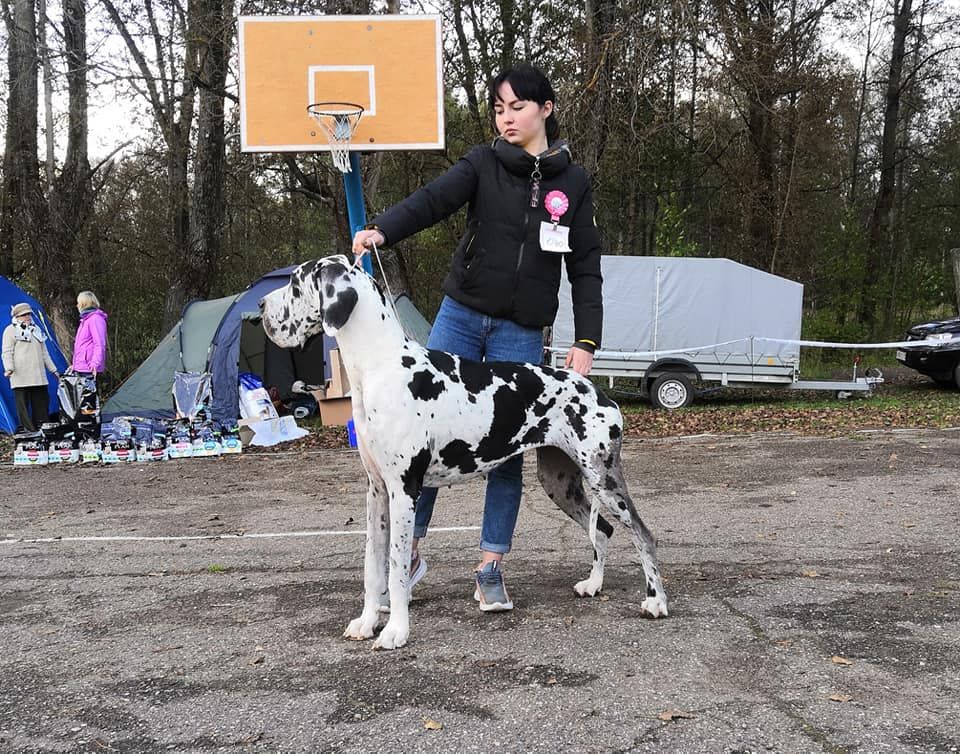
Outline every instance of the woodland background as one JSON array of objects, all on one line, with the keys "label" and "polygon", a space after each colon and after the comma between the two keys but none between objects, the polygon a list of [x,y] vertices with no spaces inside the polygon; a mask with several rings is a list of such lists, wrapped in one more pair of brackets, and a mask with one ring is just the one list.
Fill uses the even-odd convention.
[{"label": "woodland background", "polygon": [[[363,157],[365,196],[370,217],[439,174],[472,146],[494,136],[484,88],[489,77],[513,61],[532,60],[554,80],[562,129],[577,160],[591,173],[607,254],[723,256],[805,284],[804,337],[849,341],[898,337],[905,325],[922,317],[956,313],[949,249],[960,244],[960,5],[954,0],[446,0],[439,6],[412,2],[224,0],[0,0],[0,47],[7,63],[0,101],[4,147],[0,193],[0,272],[37,295],[49,311],[62,346],[70,348],[76,326],[75,294],[91,287],[110,314],[111,381],[119,381],[145,358],[190,300],[234,293],[270,269],[349,248],[342,180],[325,155],[251,155],[238,152],[236,22],[237,14],[407,13],[436,12],[443,14],[447,141],[445,153],[388,153]],[[408,240],[384,256],[393,290],[407,290],[430,319],[440,298],[440,284],[464,221],[458,216]],[[91,133],[90,124],[118,112],[107,128]]]}]

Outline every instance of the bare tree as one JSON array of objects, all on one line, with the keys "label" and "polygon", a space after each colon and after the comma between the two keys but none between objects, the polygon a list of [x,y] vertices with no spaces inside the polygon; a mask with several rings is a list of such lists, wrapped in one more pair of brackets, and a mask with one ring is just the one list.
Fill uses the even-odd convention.
[{"label": "bare tree", "polygon": [[[164,6],[161,0],[144,0],[143,8],[147,24],[142,33],[145,42],[143,48],[136,37],[141,36],[131,24],[132,20],[121,14],[113,0],[100,0],[124,41],[140,73],[132,85],[148,100],[154,120],[166,145],[166,163],[168,194],[168,218],[171,231],[171,275],[164,305],[163,328],[168,329],[178,320],[185,304],[192,298],[209,296],[212,279],[198,276],[190,263],[189,159],[190,151],[190,133],[195,113],[195,104],[198,42],[193,32],[191,13],[197,3],[189,1],[186,9],[176,0]],[[146,44],[152,45],[153,69],[146,51]],[[174,50],[174,33],[182,42],[182,48]],[[168,22],[170,29],[162,26],[163,19]],[[166,18],[162,19],[159,13],[166,13]]]},{"label": "bare tree", "polygon": [[66,153],[62,170],[54,179],[49,193],[45,192],[38,159],[38,99],[37,76],[39,62],[36,12],[32,0],[13,0],[13,13],[4,13],[11,22],[11,80],[16,82],[18,93],[11,99],[16,108],[7,127],[15,130],[16,173],[19,231],[31,246],[38,287],[58,339],[65,346],[72,341],[75,318],[73,272],[73,261],[82,241],[82,232],[92,212],[91,172],[87,153],[86,10],[84,0],[62,0],[63,32],[68,90],[68,132]]}]

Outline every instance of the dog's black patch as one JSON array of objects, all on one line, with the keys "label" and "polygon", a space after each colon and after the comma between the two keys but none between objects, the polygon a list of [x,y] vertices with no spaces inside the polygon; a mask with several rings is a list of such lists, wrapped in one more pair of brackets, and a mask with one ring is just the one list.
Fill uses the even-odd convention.
[{"label": "dog's black patch", "polygon": [[599,406],[610,408],[617,408],[617,404],[613,401],[601,390],[597,389],[596,392],[597,398],[597,402]]},{"label": "dog's black patch", "polygon": [[506,459],[516,453],[520,446],[516,436],[523,425],[526,413],[523,398],[520,392],[507,385],[501,385],[495,392],[493,398],[493,417],[489,432],[480,442],[477,447],[477,456],[484,461],[491,461],[499,459]]},{"label": "dog's black patch", "polygon": [[546,436],[546,432],[550,425],[549,419],[544,418],[536,425],[528,429],[521,440],[521,443],[525,445],[533,444],[538,445],[543,444]]},{"label": "dog's black patch", "polygon": [[325,308],[324,313],[324,321],[327,326],[333,329],[340,329],[348,320],[358,301],[358,294],[356,290],[352,288],[348,288],[339,292],[334,302]]},{"label": "dog's black patch", "polygon": [[484,363],[461,359],[460,362],[460,374],[464,386],[468,393],[475,395],[481,392],[492,385],[494,372],[492,367],[497,366],[504,366],[497,364],[484,364]]},{"label": "dog's black patch", "polygon": [[617,482],[610,474],[606,475],[604,485],[606,490],[612,491],[618,489],[619,486]]},{"label": "dog's black patch", "polygon": [[403,356],[401,360],[401,365],[406,369],[410,368],[416,364],[416,360],[409,356]]},{"label": "dog's black patch", "polygon": [[419,494],[423,484],[424,475],[430,463],[431,455],[428,448],[423,448],[411,459],[410,466],[400,475],[404,490],[408,497],[415,501]]},{"label": "dog's black patch", "polygon": [[586,384],[582,382],[576,382],[575,387],[576,391],[582,395],[585,395],[591,392],[590,387]]},{"label": "dog's black patch", "polygon": [[583,441],[586,437],[586,426],[581,416],[571,403],[564,407],[564,412],[572,429],[573,429],[579,440]]},{"label": "dog's black patch", "polygon": [[611,425],[609,431],[609,435],[611,440],[615,440],[621,437],[622,432],[618,425]]},{"label": "dog's black patch", "polygon": [[556,403],[556,397],[552,397],[546,403],[537,401],[533,409],[534,414],[539,417],[545,416],[552,408]]},{"label": "dog's black patch", "polygon": [[426,370],[422,370],[415,373],[408,384],[408,388],[415,399],[423,401],[436,400],[446,389],[445,384],[441,381],[434,381],[434,373]]},{"label": "dog's black patch", "polygon": [[439,451],[440,458],[446,467],[451,468],[457,468],[460,472],[465,474],[474,472],[477,468],[476,460],[469,444],[462,440],[454,440]]},{"label": "dog's black patch", "polygon": [[331,283],[327,283],[325,287],[325,294],[328,298],[332,298],[336,295],[336,290],[335,286]]},{"label": "dog's black patch", "polygon": [[456,376],[456,363],[454,357],[450,354],[442,351],[434,350],[427,350],[428,358],[435,368],[447,376],[452,379]]},{"label": "dog's black patch", "polygon": [[597,529],[603,533],[608,539],[611,538],[614,530],[612,525],[607,521],[600,515],[598,515],[597,522]]}]

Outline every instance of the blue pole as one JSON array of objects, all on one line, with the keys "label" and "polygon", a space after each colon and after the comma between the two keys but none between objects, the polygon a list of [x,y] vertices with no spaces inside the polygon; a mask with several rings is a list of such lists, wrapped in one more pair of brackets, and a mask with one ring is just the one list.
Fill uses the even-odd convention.
[{"label": "blue pole", "polygon": [[[358,231],[363,229],[367,222],[363,197],[359,152],[351,151],[349,155],[351,171],[343,174],[343,178],[351,233],[351,238]],[[366,254],[362,259],[363,267],[368,274],[373,275],[373,270],[370,255]]]}]

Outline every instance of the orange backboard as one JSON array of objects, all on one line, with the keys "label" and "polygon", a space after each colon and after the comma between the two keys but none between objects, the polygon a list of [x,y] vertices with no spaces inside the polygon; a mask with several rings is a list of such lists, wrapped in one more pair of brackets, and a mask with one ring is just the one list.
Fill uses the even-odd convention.
[{"label": "orange backboard", "polygon": [[241,150],[246,152],[329,151],[327,136],[307,111],[308,104],[331,101],[356,103],[365,109],[351,143],[351,151],[443,149],[444,143],[441,27],[439,15],[333,16],[240,16],[239,27]]}]

